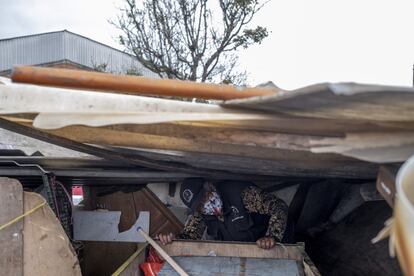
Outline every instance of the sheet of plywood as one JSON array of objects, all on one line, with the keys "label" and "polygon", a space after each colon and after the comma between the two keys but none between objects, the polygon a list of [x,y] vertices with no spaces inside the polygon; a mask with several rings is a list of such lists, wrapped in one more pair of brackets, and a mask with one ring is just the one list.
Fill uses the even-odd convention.
[{"label": "sheet of plywood", "polygon": [[[23,238],[22,234],[23,226],[23,221],[19,220],[13,224],[1,230],[0,231],[0,270],[2,275],[14,275],[18,276],[23,275]],[[17,180],[8,178],[0,177],[0,226],[23,214],[23,190],[21,185]]]},{"label": "sheet of plywood", "polygon": [[[65,232],[55,215],[47,204],[39,210],[25,217],[24,222],[24,229],[23,233],[24,241],[24,275],[41,275],[45,276],[52,275],[66,276],[81,275],[80,267],[77,257]],[[45,201],[39,194],[26,192],[24,194],[24,210],[27,212]]]},{"label": "sheet of plywood", "polygon": [[121,212],[117,211],[111,211],[104,210],[100,211],[77,211],[73,212],[73,218],[74,222],[73,225],[74,239],[85,241],[103,241],[126,242],[145,242],[144,238],[137,234],[138,226],[148,232],[149,228],[149,219],[150,215],[149,212],[143,211],[139,212],[139,216],[133,226],[128,230],[120,232],[118,228]]}]

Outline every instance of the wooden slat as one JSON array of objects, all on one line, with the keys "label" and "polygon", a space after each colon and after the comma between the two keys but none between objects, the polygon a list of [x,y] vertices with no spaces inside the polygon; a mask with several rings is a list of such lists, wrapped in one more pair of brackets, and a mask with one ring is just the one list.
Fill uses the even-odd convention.
[{"label": "wooden slat", "polygon": [[229,257],[252,258],[263,258],[286,259],[299,261],[303,261],[303,256],[302,252],[304,249],[302,244],[292,245],[285,244],[281,245],[277,245],[273,248],[269,250],[261,249],[254,243],[223,242],[201,241],[185,241],[179,240],[162,247],[170,256],[218,256]]},{"label": "wooden slat", "polygon": [[[23,239],[22,235],[23,225],[23,220],[19,220],[13,224],[1,230],[0,231],[0,270],[2,275],[17,275],[15,276],[23,275]],[[23,213],[23,192],[22,185],[17,180],[1,177],[0,180],[0,226],[10,221]]]}]

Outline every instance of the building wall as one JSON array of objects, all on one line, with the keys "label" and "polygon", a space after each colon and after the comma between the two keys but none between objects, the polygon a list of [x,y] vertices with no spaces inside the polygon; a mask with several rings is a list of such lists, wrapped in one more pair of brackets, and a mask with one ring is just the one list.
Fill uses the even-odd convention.
[{"label": "building wall", "polygon": [[[70,69],[78,70],[82,70],[93,71],[93,69],[79,64],[76,64],[66,60],[62,60],[64,61],[59,61],[50,63],[42,64],[38,65],[38,66],[55,68]],[[6,77],[10,78],[12,73],[12,72],[11,68],[10,70],[1,71],[0,73],[0,77]]]},{"label": "building wall", "polygon": [[49,63],[61,60],[64,60],[64,47],[61,32],[53,32],[55,33],[50,33],[0,40],[0,71],[9,70],[15,65],[32,65]]},{"label": "building wall", "polygon": [[86,69],[92,69],[99,65],[106,64],[108,72],[117,73],[125,73],[132,68],[145,76],[158,78],[158,75],[142,66],[135,57],[109,46],[71,32],[65,30],[63,31],[46,33],[0,40],[0,75],[6,75],[10,74],[10,69],[16,65],[34,65],[49,66],[60,61],[65,61],[82,66]]},{"label": "building wall", "polygon": [[68,69],[83,70],[92,70],[89,68],[87,68],[84,66],[79,65],[71,63],[64,62],[58,63],[56,63],[47,65],[47,67],[56,68]]}]

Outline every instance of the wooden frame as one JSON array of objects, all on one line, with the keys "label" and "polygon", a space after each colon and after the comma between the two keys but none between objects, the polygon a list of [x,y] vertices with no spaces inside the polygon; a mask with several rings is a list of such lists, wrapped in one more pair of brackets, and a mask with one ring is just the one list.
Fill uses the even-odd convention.
[{"label": "wooden frame", "polygon": [[235,242],[205,241],[189,241],[180,240],[172,242],[174,243],[162,247],[170,256],[206,256],[229,257],[252,258],[263,258],[286,259],[298,261],[303,261],[304,257],[303,256],[304,246],[302,243],[294,245],[295,244],[278,244],[273,249],[269,250],[260,249],[255,243]]},{"label": "wooden frame", "polygon": [[[161,246],[170,256],[175,257],[183,256],[190,257],[206,256],[217,257],[261,258],[296,261],[301,276],[302,275],[320,275],[316,268],[310,260],[305,251],[303,243],[291,244],[277,244],[273,249],[269,250],[260,249],[255,243],[233,242],[209,241],[199,241],[177,240],[168,245]],[[127,276],[138,275],[143,275],[137,268],[145,259],[145,250],[140,250],[134,253],[135,258],[129,258],[117,275]]]}]

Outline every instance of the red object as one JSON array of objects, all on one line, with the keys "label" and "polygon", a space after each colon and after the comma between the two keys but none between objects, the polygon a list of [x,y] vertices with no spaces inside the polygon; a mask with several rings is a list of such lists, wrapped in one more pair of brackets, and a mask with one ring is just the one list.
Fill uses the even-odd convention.
[{"label": "red object", "polygon": [[154,276],[158,275],[163,265],[162,263],[152,263],[147,262],[140,264],[140,268],[144,273],[145,276]]},{"label": "red object", "polygon": [[148,255],[146,262],[143,263],[139,265],[140,269],[143,271],[145,276],[156,276],[160,271],[164,263],[164,261],[157,253],[153,247],[150,247]]},{"label": "red object", "polygon": [[83,196],[83,190],[81,186],[73,186],[72,189],[72,195],[81,196]]}]

